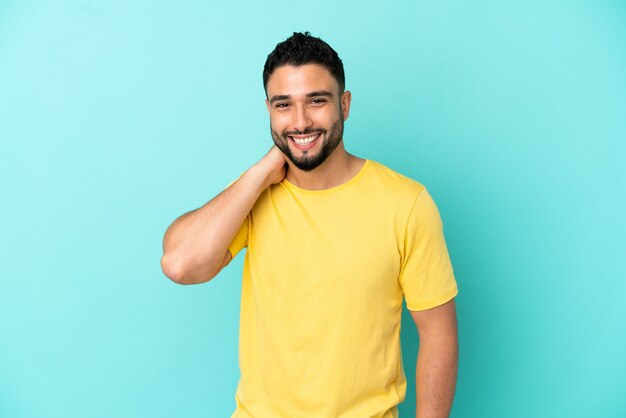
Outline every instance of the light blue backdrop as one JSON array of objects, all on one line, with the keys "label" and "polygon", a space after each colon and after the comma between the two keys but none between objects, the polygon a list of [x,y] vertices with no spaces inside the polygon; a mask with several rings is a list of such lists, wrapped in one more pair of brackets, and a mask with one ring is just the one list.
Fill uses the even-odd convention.
[{"label": "light blue backdrop", "polygon": [[[349,152],[381,162],[427,185],[439,207],[460,291],[457,300],[461,353],[454,417],[626,417],[626,273],[625,269],[626,3],[618,1],[557,1],[267,2],[29,1],[0,2],[0,316],[0,416],[9,418],[158,417],[230,417],[239,373],[237,359],[241,255],[217,279],[200,286],[177,286],[160,271],[161,241],[166,227],[179,215],[205,203],[267,151],[271,142],[260,73],[267,54],[295,30],[307,30],[331,43],[343,59],[353,103],[344,138]],[[417,331],[406,309],[402,324],[405,370],[410,383],[400,417],[413,417],[415,406],[415,358],[418,346]]]}]

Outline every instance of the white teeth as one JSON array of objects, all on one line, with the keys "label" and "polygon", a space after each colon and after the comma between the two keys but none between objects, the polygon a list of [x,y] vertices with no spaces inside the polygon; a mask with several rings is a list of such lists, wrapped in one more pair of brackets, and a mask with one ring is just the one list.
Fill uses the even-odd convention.
[{"label": "white teeth", "polygon": [[298,138],[290,137],[299,145],[306,145],[314,141],[319,135],[320,134],[316,134],[311,136],[303,138]]}]

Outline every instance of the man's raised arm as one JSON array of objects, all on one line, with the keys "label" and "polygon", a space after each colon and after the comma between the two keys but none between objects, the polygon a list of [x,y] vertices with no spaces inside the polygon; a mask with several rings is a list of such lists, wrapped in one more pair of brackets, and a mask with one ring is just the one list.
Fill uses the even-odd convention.
[{"label": "man's raised arm", "polygon": [[257,163],[251,167],[235,182],[200,208],[186,213],[175,220],[166,230],[163,241],[163,254],[161,258],[161,267],[167,277],[179,284],[196,284],[210,281],[231,259],[228,247],[259,196],[268,186],[279,182],[284,178],[286,171],[284,154],[273,145],[269,152]]}]

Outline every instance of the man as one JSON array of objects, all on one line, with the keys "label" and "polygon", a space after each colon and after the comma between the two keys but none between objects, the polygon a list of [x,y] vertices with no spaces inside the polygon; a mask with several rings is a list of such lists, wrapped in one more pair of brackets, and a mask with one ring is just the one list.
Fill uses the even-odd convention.
[{"label": "man", "polygon": [[420,343],[416,371],[417,417],[448,417],[456,383],[458,347],[454,298],[458,293],[437,207],[423,185],[374,161],[357,157],[347,152],[342,141],[344,122],[349,116],[351,93],[346,91],[342,61],[329,45],[307,33],[294,33],[268,56],[263,73],[266,101],[274,145],[265,156],[207,204],[178,218],[166,231],[161,265],[166,276],[180,284],[205,283],[217,275],[243,247],[247,247],[244,262],[241,308],[239,361],[241,374],[236,396],[235,418],[337,418],[398,417],[397,405],[405,399],[406,385],[400,342],[400,328],[403,296],[418,328]]}]

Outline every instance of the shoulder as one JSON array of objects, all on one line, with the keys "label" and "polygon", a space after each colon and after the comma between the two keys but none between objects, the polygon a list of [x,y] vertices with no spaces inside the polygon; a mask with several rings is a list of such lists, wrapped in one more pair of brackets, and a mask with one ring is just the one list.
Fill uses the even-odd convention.
[{"label": "shoulder", "polygon": [[425,189],[425,185],[419,181],[401,173],[381,163],[374,160],[369,160],[371,177],[376,184],[394,196],[403,196],[412,202],[416,200],[419,194]]}]

